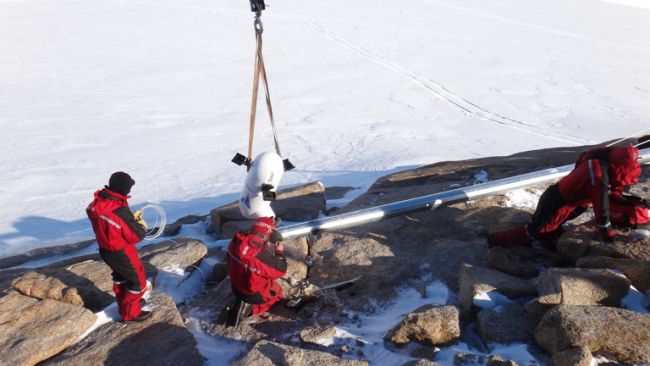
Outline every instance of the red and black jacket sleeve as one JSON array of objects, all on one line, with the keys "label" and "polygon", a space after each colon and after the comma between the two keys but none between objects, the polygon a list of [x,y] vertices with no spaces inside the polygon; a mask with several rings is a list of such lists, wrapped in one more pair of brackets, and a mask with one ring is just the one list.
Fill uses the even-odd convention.
[{"label": "red and black jacket sleeve", "polygon": [[121,226],[121,233],[126,242],[130,244],[135,244],[143,240],[146,234],[146,229],[136,221],[135,217],[131,211],[128,206],[122,206],[112,211],[119,219],[123,221],[124,225]]},{"label": "red and black jacket sleeve", "polygon": [[287,262],[284,256],[275,253],[275,249],[271,247],[268,247],[258,253],[256,257],[257,267],[261,276],[274,280],[283,277],[287,270]]},{"label": "red and black jacket sleeve", "polygon": [[609,184],[608,165],[607,163],[597,159],[593,159],[586,162],[589,164],[589,171],[591,183],[591,201],[593,206],[596,222],[601,228],[605,228],[611,225],[609,217]]}]

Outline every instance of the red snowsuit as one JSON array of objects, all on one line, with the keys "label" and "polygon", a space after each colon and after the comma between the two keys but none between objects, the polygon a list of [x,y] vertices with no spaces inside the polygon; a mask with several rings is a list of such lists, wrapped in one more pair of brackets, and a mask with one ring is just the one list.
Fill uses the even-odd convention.
[{"label": "red snowsuit", "polygon": [[113,289],[118,305],[120,315],[124,321],[128,321],[138,316],[141,312],[140,301],[146,287],[146,277],[143,265],[139,257],[135,244],[141,241],[146,233],[146,229],[136,221],[128,206],[127,197],[106,188],[95,192],[95,198],[86,210],[96,236],[99,247],[100,256],[113,271],[112,275],[114,282]]},{"label": "red snowsuit", "polygon": [[245,231],[237,232],[229,245],[228,250],[227,266],[233,292],[238,299],[253,305],[253,314],[259,314],[267,311],[283,297],[282,289],[274,280],[281,278],[286,273],[287,267],[286,258],[279,252],[256,234]]},{"label": "red snowsuit", "polygon": [[567,221],[575,218],[587,209],[589,204],[593,205],[596,222],[600,229],[602,234],[611,238],[614,234],[609,218],[609,195],[620,196],[625,186],[636,183],[640,174],[640,167],[637,161],[638,155],[638,149],[631,147],[613,147],[606,150],[593,150],[581,155],[574,169],[556,184],[549,187],[541,196],[537,208],[527,226],[499,233],[491,234],[488,240],[490,246],[497,245],[507,246],[516,245],[531,245],[534,238],[540,240],[545,244],[552,246],[561,233],[560,227]]}]

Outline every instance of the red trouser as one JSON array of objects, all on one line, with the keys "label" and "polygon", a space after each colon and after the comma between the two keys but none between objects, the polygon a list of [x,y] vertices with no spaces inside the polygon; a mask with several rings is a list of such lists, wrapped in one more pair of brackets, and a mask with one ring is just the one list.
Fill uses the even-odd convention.
[{"label": "red trouser", "polygon": [[253,304],[253,315],[260,314],[268,311],[272,306],[283,298],[282,288],[274,281],[271,281],[271,286],[267,294],[262,294],[265,302],[260,304]]},{"label": "red trouser", "polygon": [[141,312],[140,301],[145,291],[146,285],[146,277],[143,265],[139,257],[135,246],[130,245],[119,251],[107,251],[100,248],[100,254],[102,258],[113,271],[112,273],[114,282],[113,288],[116,298],[120,315],[123,321],[128,321],[138,316]]}]

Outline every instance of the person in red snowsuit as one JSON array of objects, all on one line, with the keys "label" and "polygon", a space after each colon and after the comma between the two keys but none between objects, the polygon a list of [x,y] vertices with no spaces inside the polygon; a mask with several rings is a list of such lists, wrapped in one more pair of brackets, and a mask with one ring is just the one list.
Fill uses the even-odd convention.
[{"label": "person in red snowsuit", "polygon": [[151,312],[141,310],[141,300],[146,288],[147,283],[144,268],[135,245],[143,239],[146,233],[146,225],[140,216],[136,217],[130,210],[127,200],[130,191],[135,182],[127,173],[117,172],[111,175],[108,186],[95,192],[94,199],[86,210],[96,236],[99,247],[100,256],[111,269],[114,282],[113,288],[116,298],[120,315],[123,321],[142,321],[151,316]]},{"label": "person in red snowsuit", "polygon": [[554,249],[557,240],[562,232],[561,227],[564,223],[577,217],[592,204],[600,238],[606,241],[614,240],[615,233],[609,219],[609,194],[620,195],[626,186],[636,183],[640,175],[640,167],[637,161],[638,157],[638,150],[630,145],[629,147],[613,147],[605,149],[597,149],[589,151],[580,156],[574,169],[557,183],[549,187],[541,196],[536,210],[527,225],[510,230],[491,234],[487,237],[489,246],[512,246],[516,245],[531,246],[536,239],[549,249]]},{"label": "person in red snowsuit", "polygon": [[287,261],[283,254],[283,247],[275,230],[275,220],[270,217],[263,217],[256,220],[249,230],[237,232],[229,245],[228,250],[227,265],[233,293],[237,299],[253,306],[252,313],[254,315],[266,312],[283,297],[282,289],[275,280],[281,278],[287,271]]}]

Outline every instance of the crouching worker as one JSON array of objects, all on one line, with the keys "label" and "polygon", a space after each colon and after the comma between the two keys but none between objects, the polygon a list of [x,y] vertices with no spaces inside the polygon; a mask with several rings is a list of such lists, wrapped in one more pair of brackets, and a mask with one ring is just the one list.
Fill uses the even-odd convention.
[{"label": "crouching worker", "polygon": [[114,282],[113,289],[117,302],[120,316],[124,322],[143,321],[151,316],[151,311],[141,311],[142,300],[147,284],[144,268],[135,245],[145,237],[146,231],[146,224],[142,216],[142,211],[136,211],[136,216],[131,212],[127,200],[130,191],[135,182],[127,173],[117,172],[111,175],[108,186],[95,192],[93,201],[86,209],[98,242],[100,256],[111,269]]},{"label": "crouching worker", "polygon": [[613,241],[615,234],[610,222],[610,216],[609,198],[610,192],[617,196],[626,186],[636,183],[640,175],[640,166],[638,162],[638,151],[634,146],[609,148],[605,154],[590,154],[584,155],[579,158],[575,168],[557,183],[549,187],[542,195],[538,203],[537,208],[528,224],[511,230],[489,234],[488,239],[488,247],[499,246],[532,246],[534,242],[538,241],[548,249],[555,250],[555,244],[562,233],[562,226],[565,222],[574,219],[584,212],[592,204],[598,229],[598,239],[606,241]]},{"label": "crouching worker", "polygon": [[284,297],[280,285],[274,281],[280,278],[287,272],[287,261],[283,254],[283,246],[281,242],[281,236],[275,229],[275,220],[270,217],[263,217],[256,220],[249,230],[237,232],[229,245],[228,249],[227,266],[233,292],[236,300],[228,314],[227,325],[234,326],[247,316],[261,314],[267,311],[276,303]]}]

